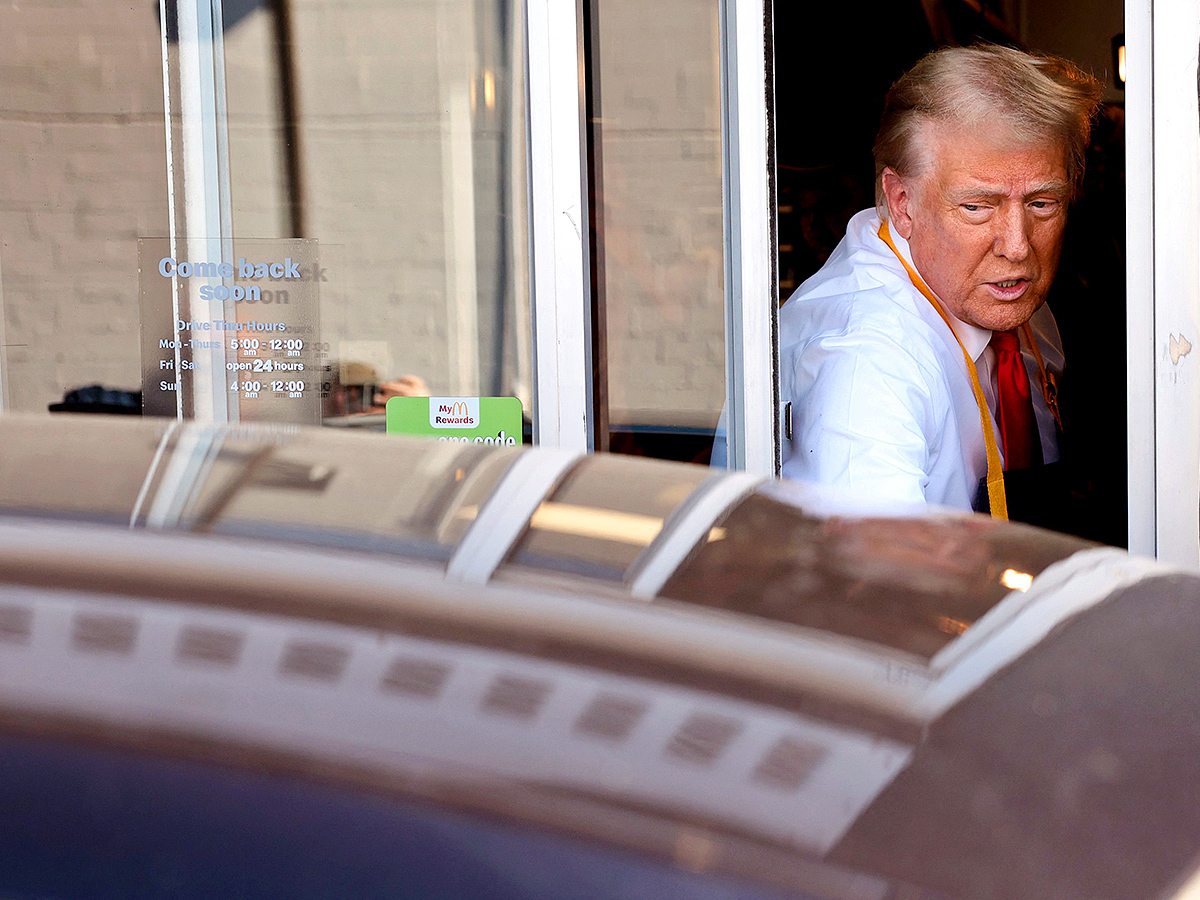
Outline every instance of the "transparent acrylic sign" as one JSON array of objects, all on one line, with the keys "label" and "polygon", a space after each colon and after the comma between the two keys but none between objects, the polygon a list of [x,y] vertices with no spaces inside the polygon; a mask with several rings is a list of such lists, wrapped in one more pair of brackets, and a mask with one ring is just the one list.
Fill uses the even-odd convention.
[{"label": "transparent acrylic sign", "polygon": [[516,397],[392,397],[386,403],[386,432],[391,433],[433,437],[440,440],[488,444],[517,445],[522,443],[522,404]]},{"label": "transparent acrylic sign", "polygon": [[323,359],[319,355],[319,286],[325,278],[315,241],[294,239],[185,242],[174,251],[168,238],[139,239],[139,284],[141,324],[143,411],[146,415],[195,417],[209,409],[218,420],[320,424]]}]

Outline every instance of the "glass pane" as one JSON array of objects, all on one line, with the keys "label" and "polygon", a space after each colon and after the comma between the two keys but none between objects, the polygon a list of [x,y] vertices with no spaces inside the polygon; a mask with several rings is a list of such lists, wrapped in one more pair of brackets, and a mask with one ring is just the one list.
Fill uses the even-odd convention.
[{"label": "glass pane", "polygon": [[[350,4],[328,0],[284,0],[244,10],[226,1],[225,42],[233,227],[237,238],[315,239],[320,259],[319,316],[326,423],[348,424],[362,413],[380,413],[386,396],[396,393],[442,396],[519,396],[530,413],[530,327],[528,317],[522,7],[516,0],[373,0]],[[382,417],[352,423],[383,428]]]},{"label": "glass pane", "polygon": [[685,501],[700,484],[714,473],[702,467],[684,467],[652,460],[624,461],[597,455],[583,460],[532,516],[528,530],[516,546],[509,560],[514,565],[576,573],[618,582],[659,533],[669,515]]},{"label": "glass pane", "polygon": [[139,413],[138,236],[167,233],[167,184],[160,28],[156,3],[113,4],[90,0],[67,3],[9,3],[0,8],[0,218],[0,406],[6,410],[46,412],[49,406]]},{"label": "glass pane", "polygon": [[706,462],[725,392],[720,68],[718,0],[672,0],[651,4],[626,0],[593,0],[585,5],[589,22],[589,96],[591,168],[593,191],[593,288],[598,320],[597,376],[600,414],[598,446],[620,452]]}]

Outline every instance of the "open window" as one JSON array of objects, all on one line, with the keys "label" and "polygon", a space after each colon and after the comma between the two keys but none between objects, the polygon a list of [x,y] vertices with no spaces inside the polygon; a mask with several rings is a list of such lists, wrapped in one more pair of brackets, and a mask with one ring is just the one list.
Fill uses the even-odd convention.
[{"label": "open window", "polygon": [[850,216],[874,205],[874,167],[871,151],[888,87],[921,57],[940,46],[992,42],[1065,56],[1106,83],[1104,105],[1093,131],[1083,188],[1072,208],[1058,274],[1048,301],[1057,319],[1068,361],[1061,388],[1063,459],[1073,461],[1072,491],[1089,498],[1085,537],[1123,546],[1127,543],[1126,362],[1124,350],[1126,310],[1125,121],[1124,81],[1116,68],[1116,46],[1123,46],[1124,12],[1122,0],[1028,2],[1024,0],[933,0],[898,3],[872,2],[808,6],[776,1],[774,10],[776,142],[779,249],[779,299],[781,303],[823,264],[843,235]]}]

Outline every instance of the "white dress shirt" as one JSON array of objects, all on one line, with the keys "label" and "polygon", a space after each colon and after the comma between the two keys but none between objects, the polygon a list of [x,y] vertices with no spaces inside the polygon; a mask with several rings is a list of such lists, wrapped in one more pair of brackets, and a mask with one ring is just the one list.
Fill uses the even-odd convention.
[{"label": "white dress shirt", "polygon": [[[780,309],[780,361],[781,401],[791,401],[792,436],[783,440],[783,476],[833,485],[877,501],[928,502],[969,510],[987,469],[985,441],[966,361],[953,333],[927,299],[914,287],[900,261],[878,235],[880,221],[874,209],[853,216],[845,237],[819,272],[806,281]],[[950,317],[954,330],[976,366],[995,423],[996,396],[994,352],[989,346],[992,333]],[[1036,356],[1023,343],[1045,463],[1058,459],[1056,427],[1040,386]],[[1063,357],[1054,318],[1044,306],[1030,323],[1047,369],[1057,377],[1062,371]],[[893,232],[896,247],[912,265],[908,243]]]}]

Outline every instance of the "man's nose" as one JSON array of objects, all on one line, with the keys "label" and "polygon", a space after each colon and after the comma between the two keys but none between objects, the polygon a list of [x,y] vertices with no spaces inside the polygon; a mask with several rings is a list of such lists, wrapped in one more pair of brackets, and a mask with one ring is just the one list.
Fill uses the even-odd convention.
[{"label": "man's nose", "polygon": [[1013,262],[1021,262],[1030,254],[1029,225],[1023,206],[1018,203],[1001,210],[995,221],[997,226],[994,243],[994,253]]}]

